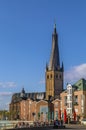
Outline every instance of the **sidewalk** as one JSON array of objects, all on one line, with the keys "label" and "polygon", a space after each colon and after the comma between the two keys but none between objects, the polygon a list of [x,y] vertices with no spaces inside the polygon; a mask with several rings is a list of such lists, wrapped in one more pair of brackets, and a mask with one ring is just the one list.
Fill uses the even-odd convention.
[{"label": "sidewalk", "polygon": [[86,125],[76,124],[65,124],[65,127],[68,128],[80,128],[78,129],[82,128],[86,129]]}]

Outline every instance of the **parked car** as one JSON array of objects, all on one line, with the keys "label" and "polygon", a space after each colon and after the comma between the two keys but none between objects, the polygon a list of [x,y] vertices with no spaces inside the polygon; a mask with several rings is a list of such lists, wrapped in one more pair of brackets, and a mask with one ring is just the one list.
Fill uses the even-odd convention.
[{"label": "parked car", "polygon": [[81,124],[86,125],[86,118],[84,118],[81,120]]}]

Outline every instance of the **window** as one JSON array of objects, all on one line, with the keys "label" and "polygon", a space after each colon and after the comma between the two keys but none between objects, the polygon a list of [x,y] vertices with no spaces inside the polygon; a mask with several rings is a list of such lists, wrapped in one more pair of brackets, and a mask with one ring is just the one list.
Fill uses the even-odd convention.
[{"label": "window", "polygon": [[58,107],[58,103],[55,103],[55,107]]},{"label": "window", "polygon": [[72,103],[67,103],[67,107],[70,108],[72,108]]},{"label": "window", "polygon": [[68,95],[67,97],[67,101],[70,101],[70,97]]},{"label": "window", "polygon": [[47,79],[49,79],[49,75],[47,75]]},{"label": "window", "polygon": [[78,95],[75,95],[74,98],[74,105],[78,105]]},{"label": "window", "polygon": [[76,102],[78,102],[78,95],[75,95],[74,100]]},{"label": "window", "polygon": [[72,89],[67,89],[67,93],[70,94],[72,94]]},{"label": "window", "polygon": [[61,75],[59,76],[60,78],[61,80]]},{"label": "window", "polygon": [[70,114],[72,114],[72,110],[70,108]]},{"label": "window", "polygon": [[58,78],[58,74],[56,74],[56,78]]},{"label": "window", "polygon": [[72,94],[72,89],[70,89],[70,94]]},{"label": "window", "polygon": [[57,120],[58,116],[58,111],[55,111],[55,117]]},{"label": "window", "polygon": [[69,96],[67,96],[67,101],[72,101],[72,96],[67,95]]},{"label": "window", "polygon": [[72,96],[70,96],[70,101],[72,101]]},{"label": "window", "polygon": [[70,108],[72,108],[72,103],[70,103]]},{"label": "window", "polygon": [[52,74],[50,76],[52,79]]},{"label": "window", "polygon": [[70,92],[68,88],[67,90],[67,94],[70,94]]},{"label": "window", "polygon": [[69,103],[67,103],[67,107],[69,108]]},{"label": "window", "polygon": [[64,104],[66,107],[67,103],[67,96],[65,96],[64,99]]}]

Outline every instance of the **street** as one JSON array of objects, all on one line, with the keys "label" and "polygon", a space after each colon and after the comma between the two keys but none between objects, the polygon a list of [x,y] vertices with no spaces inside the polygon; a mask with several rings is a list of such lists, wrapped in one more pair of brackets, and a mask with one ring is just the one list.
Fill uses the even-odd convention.
[{"label": "street", "polygon": [[75,125],[68,124],[70,125],[65,125],[65,128],[58,128],[54,129],[53,126],[41,127],[34,127],[26,128],[22,128],[8,129],[9,130],[58,130],[56,129],[61,130],[69,130],[80,129],[81,130],[86,129],[86,126],[84,125],[77,124],[79,125],[75,124]]}]

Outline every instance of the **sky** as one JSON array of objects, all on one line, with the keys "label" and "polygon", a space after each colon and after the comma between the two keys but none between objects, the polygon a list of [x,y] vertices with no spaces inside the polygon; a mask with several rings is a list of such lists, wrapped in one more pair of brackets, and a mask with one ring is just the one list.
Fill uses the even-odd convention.
[{"label": "sky", "polygon": [[54,27],[55,22],[56,26],[58,35],[58,40],[60,56],[60,64],[64,63],[64,88],[66,88],[66,84],[69,83],[73,84],[77,81],[82,78],[86,78],[86,0],[30,0],[1,0],[0,3],[0,110],[9,108],[9,103],[11,102],[12,94],[14,93],[21,92],[21,91],[24,86],[25,91],[28,92],[44,92],[45,90],[45,73],[46,63],[49,63],[51,49],[52,43],[52,35]]}]

